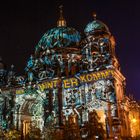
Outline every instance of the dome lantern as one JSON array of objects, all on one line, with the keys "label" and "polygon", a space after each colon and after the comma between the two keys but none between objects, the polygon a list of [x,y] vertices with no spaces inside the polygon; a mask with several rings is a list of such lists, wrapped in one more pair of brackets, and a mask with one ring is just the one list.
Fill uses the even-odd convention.
[{"label": "dome lantern", "polygon": [[61,4],[59,7],[60,16],[57,22],[57,27],[65,27],[66,25],[66,21],[63,16],[63,6]]},{"label": "dome lantern", "polygon": [[95,11],[94,10],[93,15],[94,20],[96,20],[97,15]]}]

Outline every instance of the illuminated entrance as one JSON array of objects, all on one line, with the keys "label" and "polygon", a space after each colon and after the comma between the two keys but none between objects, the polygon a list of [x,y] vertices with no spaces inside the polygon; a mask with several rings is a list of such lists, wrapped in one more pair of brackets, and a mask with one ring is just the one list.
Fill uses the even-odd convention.
[{"label": "illuminated entrance", "polygon": [[25,94],[23,95],[18,95],[16,99],[16,111],[14,115],[15,123],[15,125],[17,129],[22,131],[24,137],[28,135],[32,127],[39,129],[41,131],[42,131],[44,124],[43,117],[44,111],[42,105],[43,99],[39,96],[36,94],[29,95]]}]

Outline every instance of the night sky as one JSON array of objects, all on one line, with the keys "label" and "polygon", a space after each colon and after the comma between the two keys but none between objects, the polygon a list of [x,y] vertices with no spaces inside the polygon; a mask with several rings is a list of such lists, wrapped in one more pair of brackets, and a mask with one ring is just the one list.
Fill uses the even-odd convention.
[{"label": "night sky", "polygon": [[47,30],[56,26],[56,22],[59,15],[58,6],[63,4],[64,8],[64,16],[67,22],[67,25],[75,28],[79,31],[83,33],[85,27],[89,22],[93,20],[92,13],[95,10],[97,14],[97,18],[107,24],[111,32],[115,37],[117,45],[116,50],[117,56],[120,62],[122,72],[126,78],[127,84],[127,94],[133,93],[136,100],[140,100],[140,83],[139,85],[140,77],[140,43],[139,45],[140,37],[140,0],[134,0],[133,1],[127,0],[79,0],[64,0],[66,1],[58,0],[46,0],[45,2],[38,0],[38,2],[30,3],[27,1],[21,1],[13,4],[13,1],[1,4],[0,5],[0,55],[3,59],[8,68],[12,64],[14,64],[17,72],[19,75],[24,73],[24,69],[27,61],[29,57],[34,51],[35,46],[38,42],[42,36]]}]

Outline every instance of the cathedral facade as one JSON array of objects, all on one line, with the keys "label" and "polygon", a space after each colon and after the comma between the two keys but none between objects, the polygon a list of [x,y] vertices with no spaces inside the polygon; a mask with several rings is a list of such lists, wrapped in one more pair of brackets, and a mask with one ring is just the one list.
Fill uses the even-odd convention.
[{"label": "cathedral facade", "polygon": [[[129,116],[126,112],[123,105],[125,97],[125,78],[121,72],[119,63],[115,53],[115,48],[116,46],[114,38],[106,24],[96,18],[96,13],[93,14],[94,19],[89,23],[86,26],[83,34],[79,33],[76,29],[67,26],[66,20],[64,18],[62,8],[60,8],[60,16],[57,22],[57,26],[47,31],[43,36],[35,47],[34,54],[30,56],[30,57],[25,68],[25,76],[16,76],[14,70],[14,66],[7,72],[4,64],[0,61],[0,85],[1,89],[0,100],[0,120],[1,128],[8,130],[13,127],[21,132],[22,137],[26,137],[32,128],[36,128],[42,133],[51,127],[68,135],[75,136],[74,139],[87,139],[92,135],[98,138],[103,134],[102,138],[118,138],[131,136],[131,129],[128,124]],[[96,128],[91,131],[90,127]],[[102,129],[102,134],[100,134],[100,133]],[[98,121],[94,120],[98,119]]]}]

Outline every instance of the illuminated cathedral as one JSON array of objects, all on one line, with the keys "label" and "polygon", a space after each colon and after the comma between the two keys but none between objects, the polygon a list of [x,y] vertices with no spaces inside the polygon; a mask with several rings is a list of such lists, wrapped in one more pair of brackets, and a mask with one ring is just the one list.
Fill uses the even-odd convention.
[{"label": "illuminated cathedral", "polygon": [[[66,20],[64,18],[62,8],[60,8],[60,16],[57,22],[57,26],[47,31],[43,36],[35,47],[34,53],[30,56],[25,69],[25,75],[21,76],[16,76],[13,64],[10,69],[6,71],[6,67],[0,58],[0,121],[1,129],[8,131],[13,127],[21,132],[21,136],[25,138],[33,127],[40,131],[40,135],[50,127],[62,133],[63,137],[66,134],[73,137],[78,140],[83,139],[88,140],[88,137],[93,133],[85,126],[89,126],[93,123],[96,125],[102,124],[101,126],[104,131],[104,138],[118,138],[126,135],[130,133],[130,127],[127,121],[129,117],[122,108],[122,101],[124,101],[125,95],[125,78],[121,72],[119,63],[115,53],[115,48],[116,46],[114,38],[106,24],[96,18],[96,14],[93,12],[93,21],[87,24],[83,33],[78,32],[77,30],[71,27],[67,26]],[[99,132],[95,129],[98,132],[94,134],[98,139],[100,136]],[[97,115],[99,119],[98,124],[94,122]],[[69,127],[71,127],[72,131]]]}]

